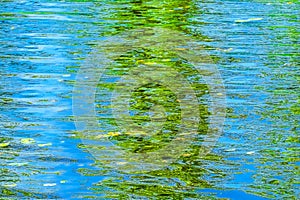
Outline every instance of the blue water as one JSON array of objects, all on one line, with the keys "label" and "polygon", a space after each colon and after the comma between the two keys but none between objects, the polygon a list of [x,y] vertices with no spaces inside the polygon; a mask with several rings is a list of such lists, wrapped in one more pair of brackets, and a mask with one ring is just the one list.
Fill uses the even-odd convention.
[{"label": "blue water", "polygon": [[[10,142],[7,147],[0,147],[0,198],[21,199],[83,199],[87,198],[122,199],[168,199],[201,199],[206,197],[220,199],[297,199],[299,192],[299,93],[299,4],[294,1],[220,1],[216,0],[179,2],[179,1],[150,2],[128,1],[9,1],[0,1],[0,143]],[[226,92],[226,116],[223,133],[210,154],[202,159],[180,161],[172,167],[181,169],[178,174],[170,169],[152,173],[128,173],[105,167],[84,145],[75,126],[72,105],[73,91],[77,73],[97,46],[108,37],[122,35],[133,28],[163,27],[178,31],[205,47],[206,53],[215,58],[215,64],[220,73]],[[26,144],[24,138],[34,139],[34,143]]]}]

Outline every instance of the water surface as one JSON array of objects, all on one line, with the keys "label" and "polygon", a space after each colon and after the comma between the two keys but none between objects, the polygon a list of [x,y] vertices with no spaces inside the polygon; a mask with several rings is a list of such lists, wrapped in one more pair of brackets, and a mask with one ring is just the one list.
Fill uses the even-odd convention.
[{"label": "water surface", "polygon": [[[43,199],[98,198],[109,199],[296,199],[299,195],[299,18],[299,4],[295,1],[217,1],[129,1],[10,1],[0,1],[0,126],[0,182],[1,198],[14,199],[38,198]],[[72,97],[77,73],[97,49],[111,56],[115,62],[106,70],[107,79],[102,79],[98,84],[95,103],[97,118],[102,130],[114,144],[136,153],[156,150],[169,143],[179,130],[181,111],[180,104],[171,90],[158,84],[149,84],[139,88],[131,95],[133,115],[132,120],[146,126],[150,119],[146,114],[154,106],[155,113],[164,117],[167,121],[159,121],[155,130],[164,132],[148,137],[117,133],[123,131],[112,115],[113,108],[108,97],[116,85],[117,78],[127,73],[130,67],[164,65],[176,70],[190,82],[199,102],[199,118],[203,119],[197,128],[199,136],[175,162],[161,169],[150,171],[125,172],[105,163],[105,153],[96,158],[90,152],[102,152],[96,138],[76,129],[72,107]],[[208,86],[192,66],[194,56],[183,57],[184,52],[196,48],[210,57],[208,64],[214,64],[220,72],[226,92],[226,118],[223,132],[211,152],[202,157],[198,156],[209,127],[207,119],[210,115]],[[168,39],[166,31],[156,32],[162,39],[154,42],[144,39],[138,41],[142,44],[135,46],[127,39],[130,49],[114,58],[115,48],[104,48],[100,45],[108,39],[120,37],[124,39],[136,30],[168,30],[181,36]],[[173,40],[177,50],[164,49],[163,43]],[[164,108],[166,112],[156,113]],[[119,44],[118,51],[124,50]]]}]

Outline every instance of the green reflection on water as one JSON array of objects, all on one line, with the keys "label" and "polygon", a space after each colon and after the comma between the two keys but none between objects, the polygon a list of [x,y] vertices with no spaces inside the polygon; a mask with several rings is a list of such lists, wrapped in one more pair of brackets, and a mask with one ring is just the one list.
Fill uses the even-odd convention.
[{"label": "green reflection on water", "polygon": [[[135,171],[130,174],[119,172],[96,184],[91,188],[97,193],[102,194],[106,198],[139,198],[143,197],[154,198],[177,198],[214,199],[213,194],[209,197],[197,194],[196,189],[214,187],[214,183],[207,181],[205,177],[213,172],[216,179],[222,179],[227,176],[223,171],[207,165],[204,162],[224,162],[220,156],[212,154],[199,158],[200,151],[202,151],[202,136],[206,136],[208,129],[208,101],[207,97],[208,87],[202,80],[198,70],[194,69],[190,62],[195,63],[199,61],[206,63],[216,62],[218,58],[213,56],[209,59],[200,56],[206,47],[189,43],[194,40],[209,40],[207,38],[187,27],[192,24],[189,19],[197,9],[191,1],[170,1],[108,1],[104,3],[114,8],[110,14],[104,19],[112,21],[105,26],[103,35],[114,35],[122,33],[130,48],[120,45],[102,44],[105,54],[116,62],[107,68],[105,74],[114,77],[125,75],[129,71],[142,65],[149,66],[160,64],[172,68],[188,80],[198,100],[199,114],[200,121],[198,129],[198,136],[189,148],[183,149],[182,154],[177,162],[168,167],[150,172]],[[130,110],[135,113],[131,118],[133,122],[141,126],[146,126],[152,119],[149,115],[153,107],[159,105],[157,116],[165,118],[156,125],[162,128],[148,136],[131,133],[119,133],[119,127],[113,128],[117,124],[116,119],[99,117],[99,124],[110,124],[113,131],[107,134],[112,142],[128,151],[135,153],[157,151],[170,142],[175,137],[181,122],[181,113],[180,102],[170,89],[158,83],[148,83],[137,88],[131,93]],[[103,169],[99,171],[84,169],[80,170],[83,174],[93,176],[111,174],[115,168],[108,168],[102,159],[96,161],[95,165]],[[103,95],[99,91],[96,106],[100,115],[107,109],[115,109],[110,105],[101,105]],[[98,86],[99,90],[113,91],[117,85],[113,82],[99,81]],[[145,31],[145,36],[138,40],[140,45],[131,43],[130,39],[135,37],[133,29]],[[96,154],[104,149],[86,142],[82,147]],[[76,135],[82,139],[96,139],[95,135],[86,135],[80,132]],[[197,54],[185,53],[192,47]],[[154,38],[151,36],[153,31],[158,31],[159,35]],[[184,32],[181,36],[174,31]],[[170,35],[178,36],[170,39]],[[116,53],[124,50],[121,55]],[[203,75],[210,72],[202,71]],[[131,32],[127,37],[126,31]],[[186,142],[183,137],[182,143]],[[150,36],[146,37],[148,31]],[[100,2],[99,6],[104,5]]]},{"label": "green reflection on water", "polygon": [[[300,34],[296,27],[300,23],[296,19],[296,15],[286,12],[287,13],[270,14],[270,19],[277,21],[278,19],[286,21],[286,24],[274,24],[267,27],[271,31],[273,36],[271,43],[273,48],[270,48],[266,62],[267,70],[261,72],[261,76],[268,78],[265,85],[256,88],[271,95],[266,101],[266,105],[258,112],[263,120],[268,120],[272,122],[272,127],[269,128],[263,138],[258,138],[258,143],[262,145],[261,156],[257,161],[259,164],[257,173],[253,176],[255,184],[251,185],[250,190],[254,193],[271,198],[297,199],[297,194],[299,194],[300,172],[299,167],[299,152],[300,111],[300,82],[299,73],[300,69],[299,62],[300,54],[299,52],[300,48],[299,44]],[[274,6],[274,11],[280,7],[289,5],[296,6],[300,1],[279,1],[286,3]]]}]

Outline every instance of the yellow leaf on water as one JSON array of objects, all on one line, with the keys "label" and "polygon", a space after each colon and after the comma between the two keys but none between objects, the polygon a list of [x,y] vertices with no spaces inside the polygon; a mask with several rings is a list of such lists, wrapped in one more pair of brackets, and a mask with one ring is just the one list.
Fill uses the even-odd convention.
[{"label": "yellow leaf on water", "polygon": [[4,143],[0,143],[0,148],[8,147],[10,144],[10,142],[6,142]]},{"label": "yellow leaf on water", "polygon": [[31,144],[35,143],[35,140],[31,138],[23,138],[22,140],[21,138],[21,143],[24,144]]},{"label": "yellow leaf on water", "polygon": [[142,64],[149,65],[154,65],[158,63],[154,62],[145,62]]},{"label": "yellow leaf on water", "polygon": [[146,61],[142,60],[137,60],[138,63],[144,63]]},{"label": "yellow leaf on water", "polygon": [[248,20],[235,20],[236,23],[239,23],[248,22]]},{"label": "yellow leaf on water", "polygon": [[39,147],[51,146],[53,144],[51,143],[47,143],[43,144],[38,144]]},{"label": "yellow leaf on water", "polygon": [[250,18],[247,20],[252,21],[259,21],[263,19],[264,18]]},{"label": "yellow leaf on water", "polygon": [[10,184],[5,184],[2,186],[7,187],[16,187],[18,185],[14,183]]},{"label": "yellow leaf on water", "polygon": [[173,60],[170,59],[162,59],[163,62],[169,62]]},{"label": "yellow leaf on water", "polygon": [[233,50],[233,48],[227,48],[229,49],[224,49],[221,51],[225,52],[229,52]]},{"label": "yellow leaf on water", "polygon": [[117,136],[121,135],[121,133],[117,132],[110,132],[106,135],[111,136]]}]

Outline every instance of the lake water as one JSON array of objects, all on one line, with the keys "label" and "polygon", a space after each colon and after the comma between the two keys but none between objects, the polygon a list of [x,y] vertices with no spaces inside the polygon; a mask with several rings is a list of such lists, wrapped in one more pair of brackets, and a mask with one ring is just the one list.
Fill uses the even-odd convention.
[{"label": "lake water", "polygon": [[223,1],[219,0],[199,1],[154,0],[146,1],[133,0],[73,1],[43,1],[1,0],[0,6],[0,199],[297,199],[299,195],[299,116],[300,112],[299,67],[299,3],[295,0],[267,1],[263,0]]}]

